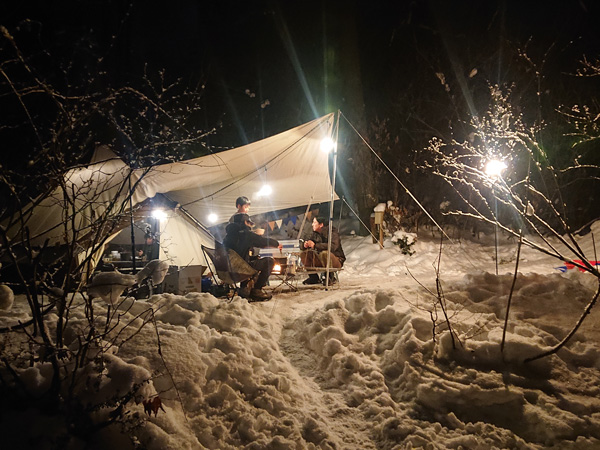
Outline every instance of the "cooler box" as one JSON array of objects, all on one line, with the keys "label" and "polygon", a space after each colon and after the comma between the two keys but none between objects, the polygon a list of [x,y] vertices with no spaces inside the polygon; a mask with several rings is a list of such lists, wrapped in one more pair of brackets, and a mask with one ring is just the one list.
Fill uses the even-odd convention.
[{"label": "cooler box", "polygon": [[[177,270],[175,265],[171,267],[164,280],[163,285],[163,292],[183,295],[190,292],[202,292],[202,275],[206,269],[206,266],[198,265],[190,265]],[[171,270],[174,266],[175,270]]]}]

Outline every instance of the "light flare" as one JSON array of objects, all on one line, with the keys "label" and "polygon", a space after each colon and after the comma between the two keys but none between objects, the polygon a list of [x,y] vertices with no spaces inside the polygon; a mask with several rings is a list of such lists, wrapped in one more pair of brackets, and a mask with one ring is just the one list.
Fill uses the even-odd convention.
[{"label": "light flare", "polygon": [[331,138],[327,137],[322,140],[320,146],[321,151],[325,152],[323,153],[328,153],[336,147],[335,143]]},{"label": "light flare", "polygon": [[270,185],[264,184],[261,188],[257,193],[256,195],[259,197],[263,197],[271,195],[272,191],[272,189]]},{"label": "light flare", "polygon": [[164,220],[166,220],[168,216],[166,212],[162,209],[154,209],[151,214],[153,218],[154,218],[161,221]]},{"label": "light flare", "polygon": [[487,162],[487,163],[484,169],[486,175],[492,178],[497,178],[501,176],[503,171],[507,168],[507,164],[502,161],[496,160],[491,160]]}]

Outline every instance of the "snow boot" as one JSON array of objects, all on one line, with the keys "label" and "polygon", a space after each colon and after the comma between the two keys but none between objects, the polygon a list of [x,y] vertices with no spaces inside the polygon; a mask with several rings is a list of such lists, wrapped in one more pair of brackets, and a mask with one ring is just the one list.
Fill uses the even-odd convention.
[{"label": "snow boot", "polygon": [[303,284],[306,285],[313,285],[320,284],[321,282],[318,274],[310,274],[308,278],[303,281]]},{"label": "snow boot", "polygon": [[272,295],[265,292],[261,289],[251,289],[249,297],[249,301],[266,301],[271,299]]}]

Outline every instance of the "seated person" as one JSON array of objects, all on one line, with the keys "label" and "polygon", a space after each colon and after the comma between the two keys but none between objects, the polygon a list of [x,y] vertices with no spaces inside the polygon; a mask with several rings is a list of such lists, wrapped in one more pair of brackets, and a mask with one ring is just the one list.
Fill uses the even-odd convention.
[{"label": "seated person", "polygon": [[[329,220],[323,217],[314,217],[312,224],[313,231],[309,240],[304,241],[301,246],[304,250],[300,254],[301,260],[305,267],[327,267],[328,253],[329,225]],[[339,234],[336,228],[332,226],[331,253],[330,268],[341,268],[346,258],[342,248]],[[303,281],[303,284],[321,284],[318,274],[311,274],[307,279]],[[335,281],[333,274],[330,274],[329,285],[333,284]]]},{"label": "seated person", "polygon": [[274,264],[274,259],[270,257],[261,258],[250,260],[250,249],[256,247],[260,248],[275,247],[282,248],[277,240],[263,237],[256,234],[251,229],[254,224],[247,214],[236,214],[234,217],[234,222],[227,225],[226,230],[226,236],[223,243],[225,247],[233,250],[237,253],[259,273],[253,288],[248,290],[247,281],[241,283],[240,296],[256,301],[269,300],[272,296],[261,289],[266,285]]},{"label": "seated person", "polygon": [[[250,210],[251,202],[249,198],[245,196],[241,196],[236,199],[236,205],[237,211],[229,218],[229,223],[233,223],[236,215],[241,214],[248,214],[249,210]],[[259,228],[254,228],[253,231],[255,233],[262,236],[266,230]]]}]

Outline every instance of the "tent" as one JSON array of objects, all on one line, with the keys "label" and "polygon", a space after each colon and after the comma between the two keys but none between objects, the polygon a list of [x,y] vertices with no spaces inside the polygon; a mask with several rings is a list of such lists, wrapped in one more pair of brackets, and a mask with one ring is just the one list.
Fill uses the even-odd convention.
[{"label": "tent", "polygon": [[[290,130],[238,148],[185,161],[136,169],[131,168],[106,147],[99,148],[89,166],[73,168],[66,173],[62,185],[26,208],[23,220],[5,221],[9,237],[17,239],[23,226],[28,227],[31,243],[41,245],[46,239],[50,245],[83,240],[86,234],[103,226],[110,231],[110,239],[127,224],[128,211],[160,195],[177,205],[166,212],[166,218],[160,222],[161,244],[161,258],[175,265],[202,264],[204,260],[200,245],[213,245],[213,238],[205,225],[209,214],[214,214],[216,224],[226,222],[235,211],[235,199],[242,194],[252,199],[252,213],[256,214],[327,201],[337,198],[332,192],[329,171],[328,154],[320,151],[321,140],[332,136],[335,115],[332,113]],[[123,218],[123,225],[99,223],[106,211]],[[268,184],[273,192],[269,195],[262,195],[261,187]]]}]

